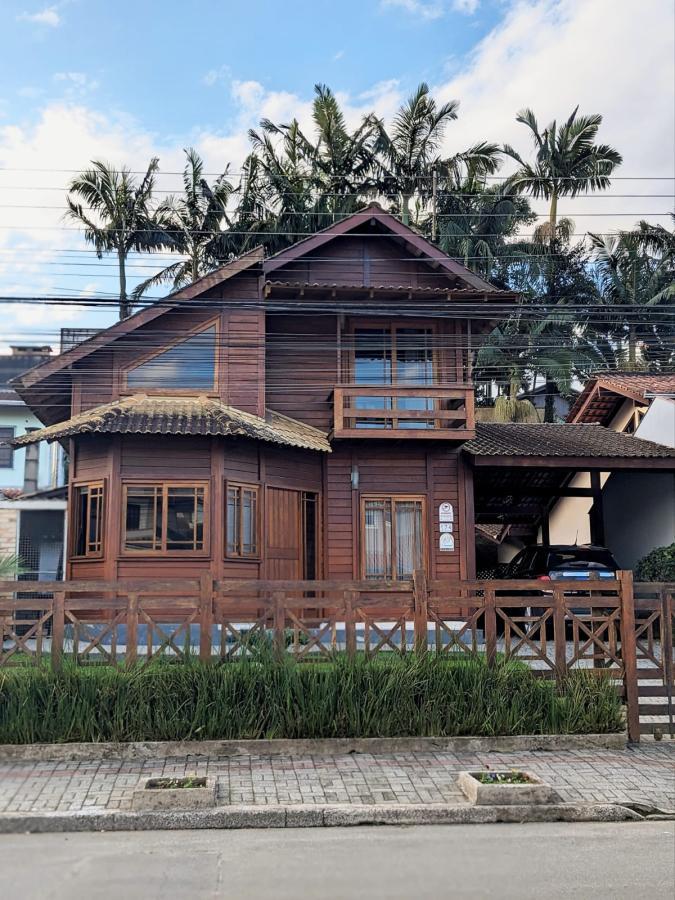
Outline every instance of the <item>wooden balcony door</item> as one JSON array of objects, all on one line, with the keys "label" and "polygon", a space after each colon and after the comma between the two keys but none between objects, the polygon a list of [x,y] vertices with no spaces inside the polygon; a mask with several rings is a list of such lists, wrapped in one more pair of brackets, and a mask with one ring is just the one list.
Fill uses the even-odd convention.
[{"label": "wooden balcony door", "polygon": [[266,495],[265,536],[265,578],[277,580],[293,580],[314,579],[319,577],[319,542],[318,538],[319,524],[318,508],[319,500],[317,493],[292,489],[268,487]]}]

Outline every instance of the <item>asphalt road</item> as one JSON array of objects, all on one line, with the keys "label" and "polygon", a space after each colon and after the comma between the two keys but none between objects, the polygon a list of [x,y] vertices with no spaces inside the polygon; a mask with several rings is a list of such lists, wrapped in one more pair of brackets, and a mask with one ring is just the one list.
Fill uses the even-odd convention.
[{"label": "asphalt road", "polygon": [[247,900],[378,898],[416,900],[427,898],[590,898],[669,898],[675,896],[675,822],[645,822],[641,823],[324,828],[316,829],[57,834],[0,836],[0,896],[25,900],[70,900],[111,898],[126,900],[228,898]]}]

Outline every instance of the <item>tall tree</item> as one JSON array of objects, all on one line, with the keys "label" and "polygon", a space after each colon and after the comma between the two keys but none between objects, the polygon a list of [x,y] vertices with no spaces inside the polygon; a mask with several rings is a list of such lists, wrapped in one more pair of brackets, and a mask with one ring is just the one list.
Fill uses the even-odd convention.
[{"label": "tall tree", "polygon": [[527,162],[511,145],[505,144],[502,151],[517,162],[519,167],[510,180],[516,191],[528,193],[535,198],[544,198],[549,204],[548,232],[550,241],[555,241],[558,222],[558,199],[565,196],[575,197],[584,192],[608,189],[611,182],[610,177],[616,167],[621,164],[622,158],[618,151],[606,144],[596,144],[596,139],[603,117],[598,114],[578,116],[578,106],[560,127],[555,119],[541,132],[534,113],[529,109],[523,109],[515,119],[529,128],[535,146],[535,157],[533,162]]},{"label": "tall tree", "polygon": [[219,248],[221,229],[227,218],[227,205],[233,189],[225,171],[211,186],[204,177],[204,162],[192,147],[184,151],[187,157],[183,175],[184,192],[180,197],[169,196],[157,208],[157,218],[165,244],[176,252],[185,255],[186,259],[171,264],[137,286],[133,293],[135,298],[140,297],[150,286],[171,281],[174,289],[196,280],[218,264]]},{"label": "tall tree", "polygon": [[483,142],[451,157],[442,158],[439,153],[446,126],[451,121],[457,119],[458,101],[453,100],[439,106],[431,95],[428,84],[421,83],[413,95],[400,107],[389,131],[382,120],[374,119],[378,132],[376,151],[381,161],[382,172],[380,186],[384,193],[394,193],[398,195],[402,221],[409,225],[411,214],[410,205],[415,195],[419,197],[421,205],[425,205],[431,196],[433,172],[447,173],[462,166],[469,166],[474,174],[495,172],[499,164],[499,148],[495,145]]},{"label": "tall tree", "polygon": [[[672,253],[673,238],[665,229],[655,230],[653,226],[610,236],[590,234],[599,286],[603,302],[618,308],[614,314],[609,310],[607,336],[614,348],[617,367],[633,370],[656,366],[669,366],[672,355],[672,344],[675,332],[671,316],[662,314],[660,307],[672,304],[675,294],[675,257]],[[650,246],[657,252],[650,252]]]},{"label": "tall tree", "polygon": [[152,158],[142,179],[138,182],[127,167],[117,169],[103,161],[92,161],[92,168],[82,172],[70,182],[66,216],[84,227],[85,239],[94,246],[99,259],[107,252],[113,252],[117,254],[119,277],[119,316],[122,320],[131,314],[132,308],[127,291],[126,263],[129,252],[156,249],[161,245],[162,240],[157,221],[151,210],[151,204],[156,174],[159,163],[158,158]]}]

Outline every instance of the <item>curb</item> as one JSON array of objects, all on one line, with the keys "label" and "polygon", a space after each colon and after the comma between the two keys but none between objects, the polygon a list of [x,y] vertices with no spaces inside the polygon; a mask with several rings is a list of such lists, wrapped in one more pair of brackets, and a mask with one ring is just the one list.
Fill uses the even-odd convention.
[{"label": "curb", "polygon": [[[153,812],[89,812],[0,815],[0,834],[206,829],[336,827],[364,825],[414,825],[564,822],[609,822],[644,821],[645,817],[628,808],[610,804],[552,804],[536,806],[500,806],[386,805],[360,806],[330,805],[310,807],[304,806],[268,806],[264,807],[236,806],[197,811]],[[658,817],[663,820],[675,820],[674,813]]]},{"label": "curb", "polygon": [[485,737],[421,737],[375,738],[225,740],[148,742],[119,742],[48,744],[0,744],[0,761],[58,761],[116,759],[152,759],[187,756],[207,757],[247,755],[282,755],[291,757],[310,755],[342,755],[350,753],[461,752],[471,753],[553,751],[600,749],[625,750],[627,745],[626,733],[608,734],[564,735],[528,735]]}]

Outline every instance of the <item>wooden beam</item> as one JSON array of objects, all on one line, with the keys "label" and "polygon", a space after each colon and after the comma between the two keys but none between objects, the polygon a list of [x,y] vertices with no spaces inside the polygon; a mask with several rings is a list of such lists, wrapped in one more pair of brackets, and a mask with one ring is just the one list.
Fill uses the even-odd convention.
[{"label": "wooden beam", "polygon": [[668,457],[589,457],[585,456],[569,457],[558,456],[554,457],[522,456],[491,455],[481,456],[475,455],[471,460],[474,467],[485,468],[489,467],[498,468],[532,468],[583,471],[589,471],[593,470],[609,472],[616,470],[629,469],[647,471],[657,469],[675,471],[675,455]]},{"label": "wooden beam", "polygon": [[596,471],[590,472],[591,488],[593,493],[594,501],[589,511],[590,531],[591,543],[598,545],[604,546],[605,542],[604,515],[603,505],[602,488],[600,477],[600,472]]},{"label": "wooden beam", "polygon": [[516,485],[512,486],[502,485],[493,487],[488,484],[483,484],[479,492],[481,497],[541,497],[545,498],[562,497],[594,497],[592,488],[568,487],[529,487],[525,485]]}]

